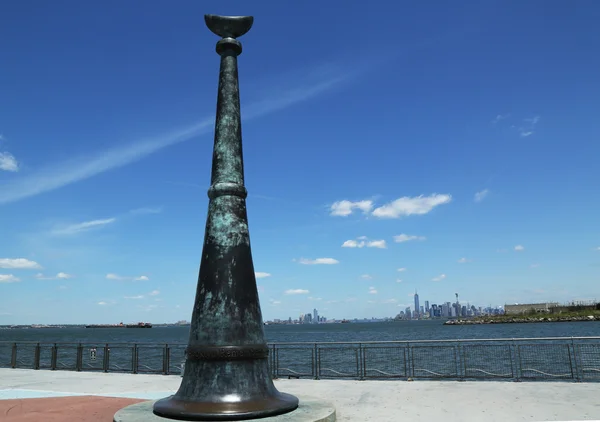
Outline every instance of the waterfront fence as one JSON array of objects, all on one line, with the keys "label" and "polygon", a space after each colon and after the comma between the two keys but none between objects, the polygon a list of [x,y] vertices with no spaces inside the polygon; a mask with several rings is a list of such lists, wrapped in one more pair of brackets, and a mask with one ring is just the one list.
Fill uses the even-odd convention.
[{"label": "waterfront fence", "polygon": [[[557,337],[547,338],[440,340],[372,342],[269,343],[269,369],[273,378],[350,379],[459,379],[551,380],[600,381],[600,337]],[[9,368],[162,374],[181,374],[185,358],[186,344],[126,343],[72,343],[14,342],[0,341],[0,367]]]}]

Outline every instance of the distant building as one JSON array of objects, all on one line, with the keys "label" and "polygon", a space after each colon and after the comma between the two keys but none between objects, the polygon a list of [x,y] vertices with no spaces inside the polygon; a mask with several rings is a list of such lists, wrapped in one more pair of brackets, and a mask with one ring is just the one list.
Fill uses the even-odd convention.
[{"label": "distant building", "polygon": [[417,292],[418,291],[415,291],[414,298],[414,303],[415,307],[414,316],[415,319],[419,317],[420,306],[419,305],[419,296]]},{"label": "distant building", "polygon": [[507,304],[504,307],[505,314],[514,315],[519,314],[523,314],[531,312],[550,312],[552,308],[560,306],[555,302],[548,302],[544,303],[524,304],[515,304],[511,305]]}]

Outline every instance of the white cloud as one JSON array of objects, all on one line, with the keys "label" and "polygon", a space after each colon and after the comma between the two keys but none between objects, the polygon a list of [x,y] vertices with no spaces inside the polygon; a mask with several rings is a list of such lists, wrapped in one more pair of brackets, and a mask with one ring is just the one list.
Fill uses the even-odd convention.
[{"label": "white cloud", "polygon": [[57,279],[69,279],[73,277],[72,275],[63,272],[59,272],[56,276]]},{"label": "white cloud", "polygon": [[316,301],[320,301],[323,299],[320,297],[315,297],[309,296],[308,299],[311,300]]},{"label": "white cloud", "polygon": [[422,241],[426,240],[426,237],[422,236],[410,235],[405,234],[402,234],[394,236],[394,241],[397,243],[401,243],[411,241]]},{"label": "white cloud", "polygon": [[20,282],[20,279],[12,274],[0,274],[0,283],[7,283]]},{"label": "white cloud", "polygon": [[[55,163],[30,174],[5,184],[0,191],[0,204],[13,202],[45,192],[51,191],[76,182],[84,180],[107,171],[124,166],[142,159],[166,147],[212,132],[214,127],[215,116],[211,113],[207,118],[189,127],[134,143],[120,143],[115,147],[106,150],[98,151],[93,155],[74,157],[66,161]],[[245,107],[242,112],[245,122],[258,117],[264,116],[318,96],[356,76],[358,72],[354,71],[346,72],[335,71],[323,76],[319,74],[320,80],[305,80],[304,84],[282,90],[278,89],[271,97]]]},{"label": "white cloud", "polygon": [[73,235],[78,233],[83,232],[97,228],[100,228],[113,223],[116,221],[116,218],[111,218],[107,219],[103,219],[95,220],[74,224],[61,228],[54,229],[51,234],[60,235]]},{"label": "white cloud", "polygon": [[464,258],[460,258],[457,262],[463,264],[461,263],[466,263],[470,262],[470,260],[466,258],[462,257]]},{"label": "white cloud", "polygon": [[432,281],[436,281],[435,282],[444,280],[446,277],[446,275],[444,274],[442,274],[438,276],[433,278]]},{"label": "white cloud", "polygon": [[346,240],[342,245],[342,247],[349,248],[361,248],[365,246],[365,241],[350,240]]},{"label": "white cloud", "polygon": [[271,299],[268,301],[274,306],[281,304],[281,301],[277,300]]},{"label": "white cloud", "polygon": [[448,194],[433,194],[429,196],[421,195],[417,197],[402,197],[373,210],[372,215],[379,218],[399,218],[405,216],[426,214],[433,210],[436,207],[451,202],[452,197]]},{"label": "white cloud", "polygon": [[396,282],[398,283],[402,283],[402,279],[397,279]]},{"label": "white cloud", "polygon": [[142,299],[145,297],[142,295],[138,295],[134,296],[125,296],[124,299],[132,299],[137,300]]},{"label": "white cloud", "polygon": [[0,268],[9,269],[39,269],[43,268],[36,262],[23,258],[9,259],[11,258],[0,258]]},{"label": "white cloud", "polygon": [[489,193],[489,189],[486,188],[481,191],[475,193],[474,197],[474,201],[476,202],[480,202],[484,200],[488,195]]},{"label": "white cloud", "polygon": [[101,302],[98,302],[98,305],[104,306],[108,304],[107,303],[103,301],[99,301]]},{"label": "white cloud", "polygon": [[304,258],[301,258],[299,261],[300,264],[309,265],[329,265],[338,264],[339,262],[338,260],[331,258],[318,258],[313,260]]},{"label": "white cloud", "polygon": [[306,294],[310,293],[309,290],[301,289],[288,289],[290,290],[286,290],[285,293],[287,295],[293,295]]},{"label": "white cloud", "polygon": [[364,213],[368,213],[372,209],[373,205],[373,201],[369,200],[365,200],[353,202],[348,200],[341,200],[343,201],[338,201],[332,204],[330,208],[330,216],[348,216],[352,214],[354,210],[359,210]]},{"label": "white cloud", "polygon": [[255,272],[255,278],[259,279],[262,278],[266,278],[271,276],[271,274],[266,272]]},{"label": "white cloud", "polygon": [[350,248],[361,248],[365,247],[374,248],[379,248],[383,249],[387,248],[386,240],[367,240],[367,236],[361,236],[355,240],[348,240],[343,243],[341,247]]},{"label": "white cloud", "polygon": [[148,281],[149,279],[148,277],[143,275],[141,276],[136,277],[128,276],[122,276],[112,273],[110,273],[106,275],[106,279],[112,280],[123,281],[127,280],[130,281]]},{"label": "white cloud", "polygon": [[395,299],[385,299],[387,300],[383,300],[382,303],[387,304],[393,303],[392,304],[397,302],[397,300]]},{"label": "white cloud", "polygon": [[363,279],[367,279],[368,280],[374,278],[370,275],[368,274],[365,274],[361,275],[362,280]]},{"label": "white cloud", "polygon": [[404,267],[400,267],[402,268],[398,268],[397,271],[400,272],[405,272],[406,270],[406,268]]},{"label": "white cloud", "polygon": [[387,245],[385,240],[372,240],[374,241],[370,241],[367,243],[367,247],[374,248],[378,248],[383,249],[387,248]]},{"label": "white cloud", "polygon": [[525,249],[524,246],[520,245],[516,245],[514,248],[515,251],[523,251]]},{"label": "white cloud", "polygon": [[149,293],[147,294],[150,296],[156,296],[160,294],[160,291],[158,290],[154,290]]},{"label": "white cloud", "polygon": [[162,212],[162,207],[154,208],[143,207],[143,208],[134,209],[130,211],[130,214],[157,214]]},{"label": "white cloud", "polygon": [[378,292],[375,288],[371,286],[370,288],[369,286],[369,294],[377,294]]},{"label": "white cloud", "polygon": [[8,152],[0,152],[0,170],[12,172],[18,172],[19,168],[19,164],[14,156]]}]

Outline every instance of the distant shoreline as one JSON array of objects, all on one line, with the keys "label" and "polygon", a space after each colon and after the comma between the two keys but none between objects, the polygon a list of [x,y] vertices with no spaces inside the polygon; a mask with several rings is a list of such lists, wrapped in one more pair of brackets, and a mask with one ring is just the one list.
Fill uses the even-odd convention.
[{"label": "distant shoreline", "polygon": [[493,318],[488,317],[462,320],[448,320],[442,325],[478,325],[493,324],[538,323],[546,323],[553,322],[557,323],[562,322],[577,322],[600,321],[600,315],[588,315],[586,316],[568,316],[560,317],[562,316],[540,317],[507,317],[505,316]]}]

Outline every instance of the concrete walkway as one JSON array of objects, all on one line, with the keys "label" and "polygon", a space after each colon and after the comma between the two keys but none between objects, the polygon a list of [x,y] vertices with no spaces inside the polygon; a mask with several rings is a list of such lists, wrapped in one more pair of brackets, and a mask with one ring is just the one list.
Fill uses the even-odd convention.
[{"label": "concrete walkway", "polygon": [[[600,383],[533,382],[523,383],[508,382],[396,381],[276,380],[277,389],[303,397],[316,397],[332,401],[336,406],[339,421],[371,421],[384,422],[437,420],[447,422],[492,421],[600,421]],[[41,370],[0,369],[0,399],[19,399],[40,397],[80,396],[87,395],[141,399],[156,399],[175,393],[181,381],[180,376],[145,375],[139,374],[95,373]]]}]

